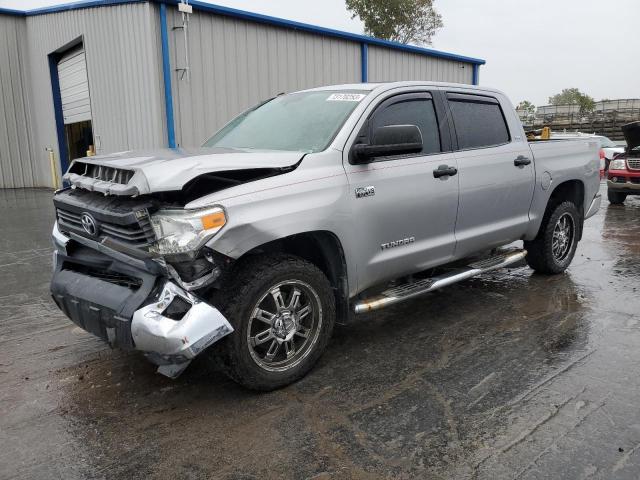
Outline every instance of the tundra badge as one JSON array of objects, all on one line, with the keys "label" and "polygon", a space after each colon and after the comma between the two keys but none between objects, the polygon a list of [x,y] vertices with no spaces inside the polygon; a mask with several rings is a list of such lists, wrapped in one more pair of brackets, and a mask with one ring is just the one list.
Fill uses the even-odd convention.
[{"label": "tundra badge", "polygon": [[413,236],[406,238],[381,244],[381,249],[383,250],[400,246],[408,245],[415,242],[415,238],[416,237]]}]

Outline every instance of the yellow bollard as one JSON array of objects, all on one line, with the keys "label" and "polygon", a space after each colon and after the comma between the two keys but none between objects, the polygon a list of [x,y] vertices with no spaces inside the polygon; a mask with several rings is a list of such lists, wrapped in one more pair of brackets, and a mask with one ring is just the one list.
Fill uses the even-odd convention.
[{"label": "yellow bollard", "polygon": [[52,148],[49,147],[45,149],[48,153],[52,182],[53,186],[56,190],[60,188],[59,176],[58,175],[56,163],[55,156],[54,152]]}]

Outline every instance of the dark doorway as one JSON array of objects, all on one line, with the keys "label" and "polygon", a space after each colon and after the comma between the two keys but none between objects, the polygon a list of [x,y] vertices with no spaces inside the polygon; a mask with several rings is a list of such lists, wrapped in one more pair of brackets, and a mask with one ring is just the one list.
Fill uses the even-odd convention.
[{"label": "dark doorway", "polygon": [[89,120],[79,122],[65,125],[65,133],[68,150],[68,163],[75,159],[96,154],[95,153],[94,142],[93,138],[92,125],[90,120]]}]

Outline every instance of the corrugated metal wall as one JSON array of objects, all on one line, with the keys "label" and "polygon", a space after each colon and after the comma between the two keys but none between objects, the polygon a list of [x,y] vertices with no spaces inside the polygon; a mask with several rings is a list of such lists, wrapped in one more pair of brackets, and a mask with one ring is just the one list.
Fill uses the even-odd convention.
[{"label": "corrugated metal wall", "polygon": [[359,43],[205,13],[194,9],[189,25],[190,80],[182,79],[174,69],[185,66],[183,31],[171,28],[182,24],[181,16],[174,7],[169,7],[167,17],[169,32],[176,134],[178,144],[188,146],[200,145],[216,130],[241,111],[263,100],[280,93],[330,84],[360,82],[360,47]]},{"label": "corrugated metal wall", "polygon": [[[168,23],[176,135],[178,145],[192,146],[201,144],[214,132],[241,111],[278,93],[292,91],[324,85],[344,83],[359,83],[361,79],[361,54],[359,42],[329,37],[202,12],[195,9],[190,18],[188,32],[190,80],[178,69],[185,66],[185,47],[183,30],[172,28],[182,26],[181,16],[176,7],[168,7]],[[368,75],[369,82],[403,80],[430,80],[472,84],[473,68],[470,64],[377,46],[369,46]]]},{"label": "corrugated metal wall", "polygon": [[24,17],[19,17],[0,15],[0,188],[34,187],[39,184],[34,168],[33,133],[31,127],[31,123],[29,89],[27,85],[28,74],[24,63],[26,58],[26,21]]},{"label": "corrugated metal wall", "polygon": [[431,57],[419,54],[382,47],[374,46],[369,46],[368,77],[369,82],[397,81],[402,80],[426,80],[472,84],[473,65],[440,58]]},{"label": "corrugated metal wall", "polygon": [[37,153],[38,185],[51,186],[45,148],[51,146],[58,152],[48,58],[49,54],[81,37],[85,48],[88,73],[94,136],[97,137],[98,154],[132,149],[162,146],[166,144],[166,126],[164,109],[159,26],[159,18],[155,7],[147,3],[136,3],[66,11],[27,17],[28,55],[33,101],[35,136],[34,149]]}]

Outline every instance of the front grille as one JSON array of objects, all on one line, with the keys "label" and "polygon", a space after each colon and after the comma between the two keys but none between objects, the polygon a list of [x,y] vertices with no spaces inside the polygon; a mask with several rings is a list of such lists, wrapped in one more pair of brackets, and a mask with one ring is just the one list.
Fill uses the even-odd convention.
[{"label": "front grille", "polygon": [[135,171],[117,168],[81,162],[76,161],[68,172],[107,182],[108,182],[126,185],[130,181],[134,174]]},{"label": "front grille", "polygon": [[[153,229],[148,218],[139,218],[137,223],[126,225],[119,225],[105,221],[96,221],[98,230],[97,235],[93,236],[88,234],[83,227],[81,218],[82,214],[58,208],[57,213],[58,221],[60,230],[66,233],[71,231],[82,236],[97,237],[101,239],[108,238],[121,242],[134,247],[147,248],[154,242],[155,238]],[[91,211],[86,212],[91,214]]]},{"label": "front grille", "polygon": [[636,157],[636,158],[627,157],[627,162],[629,169],[636,170],[640,170],[640,158]]},{"label": "front grille", "polygon": [[631,183],[636,184],[640,184],[640,177],[632,177],[629,179]]},{"label": "front grille", "polygon": [[[73,233],[97,241],[101,241],[107,238],[124,244],[130,247],[146,249],[155,241],[155,235],[151,224],[149,215],[158,208],[152,199],[123,197],[117,196],[106,196],[96,192],[91,192],[81,189],[68,189],[55,195],[53,200],[55,205],[59,228],[64,233]],[[87,220],[86,213],[92,220],[96,231],[90,232],[85,229],[82,222],[83,217]]]}]

